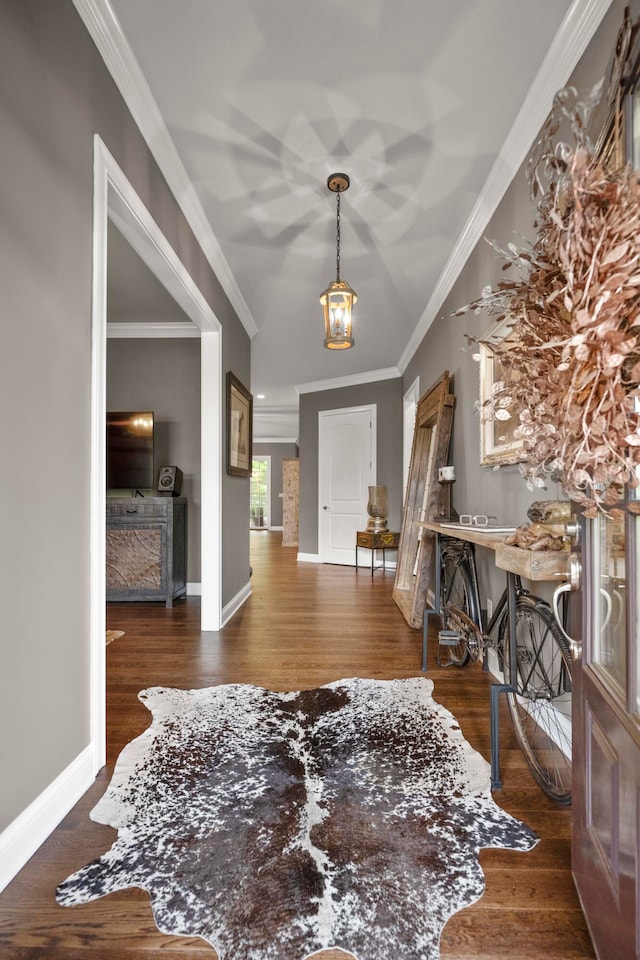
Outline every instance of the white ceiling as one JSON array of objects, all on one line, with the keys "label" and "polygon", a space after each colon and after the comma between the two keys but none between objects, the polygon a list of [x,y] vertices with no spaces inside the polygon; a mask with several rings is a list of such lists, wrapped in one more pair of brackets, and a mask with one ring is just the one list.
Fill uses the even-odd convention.
[{"label": "white ceiling", "polygon": [[[255,397],[256,437],[288,435],[295,424],[298,398],[295,386],[400,372],[430,323],[548,111],[554,91],[565,82],[609,4],[609,0],[355,0],[232,0],[73,0],[93,34],[240,317],[253,338],[251,389]],[[325,350],[319,293],[335,278],[335,196],[325,187],[328,174],[344,170],[352,182],[342,201],[341,274],[359,294],[354,316],[355,348],[338,352]]]}]

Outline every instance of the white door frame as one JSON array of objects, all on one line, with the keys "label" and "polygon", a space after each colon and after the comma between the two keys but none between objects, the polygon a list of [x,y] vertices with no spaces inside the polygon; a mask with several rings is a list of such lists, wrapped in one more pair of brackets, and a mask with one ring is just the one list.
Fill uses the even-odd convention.
[{"label": "white door frame", "polygon": [[221,488],[222,400],[221,325],[199,289],[100,137],[96,133],[94,144],[93,248],[91,378],[90,605],[90,733],[95,774],[106,761],[106,710],[105,605],[106,433],[107,227],[110,218],[134,249],[200,330],[201,346],[201,573],[202,591],[201,630],[217,631],[221,624]]},{"label": "white door frame", "polygon": [[[320,443],[321,425],[322,420],[331,416],[362,412],[369,412],[371,417],[371,460],[369,482],[372,486],[376,484],[377,470],[377,404],[364,404],[351,407],[322,410],[318,413],[318,535],[318,560],[323,563],[322,558],[324,554],[322,538],[322,493],[320,480],[321,474],[321,447]],[[355,540],[354,542],[354,565],[355,563]]]},{"label": "white door frame", "polygon": [[405,499],[410,463],[415,425],[415,420],[419,396],[419,377],[416,377],[403,396],[403,484],[402,488],[403,492],[403,505]]}]

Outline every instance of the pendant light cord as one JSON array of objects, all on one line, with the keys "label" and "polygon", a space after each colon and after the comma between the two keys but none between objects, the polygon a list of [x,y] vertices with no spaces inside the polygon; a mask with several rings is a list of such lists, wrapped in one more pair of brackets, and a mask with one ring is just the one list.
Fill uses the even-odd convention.
[{"label": "pendant light cord", "polygon": [[337,207],[336,236],[337,251],[336,256],[336,280],[340,282],[340,191],[337,191],[336,195]]}]

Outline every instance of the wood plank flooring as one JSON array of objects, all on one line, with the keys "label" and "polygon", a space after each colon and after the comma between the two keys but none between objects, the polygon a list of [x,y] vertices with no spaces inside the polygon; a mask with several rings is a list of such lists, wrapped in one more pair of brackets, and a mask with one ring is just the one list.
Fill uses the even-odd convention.
[{"label": "wood plank flooring", "polygon": [[[159,604],[109,604],[107,613],[108,627],[126,632],[107,647],[108,687],[108,762],[95,783],[0,897],[0,958],[12,960],[215,960],[216,952],[199,938],[170,937],[157,932],[145,892],[135,890],[114,894],[93,903],[71,908],[59,908],[54,899],[55,886],[68,874],[107,849],[116,834],[111,828],[91,822],[89,812],[109,782],[115,759],[125,744],[149,726],[149,714],[136,698],[140,689],[158,684],[190,688],[242,681],[284,691],[312,687],[338,679],[356,676],[386,679],[420,676],[421,634],[407,626],[392,600],[393,573],[346,567],[296,563],[296,548],[283,548],[278,532],[251,532],[252,597],[219,634],[199,632],[199,600],[187,599],[169,611]],[[499,804],[537,830],[542,840],[531,853],[485,849],[480,855],[487,883],[485,895],[474,905],[455,915],[444,928],[441,946],[442,960],[540,960],[590,960],[595,957],[572,882],[570,867],[571,812],[549,801],[537,788],[516,745],[506,710],[501,715],[503,790],[494,794]],[[467,739],[489,759],[489,679],[477,664],[462,671],[436,667],[434,643],[430,643],[430,677],[435,681],[435,698],[456,715]],[[317,954],[318,960],[342,960],[351,955],[336,949]]]}]

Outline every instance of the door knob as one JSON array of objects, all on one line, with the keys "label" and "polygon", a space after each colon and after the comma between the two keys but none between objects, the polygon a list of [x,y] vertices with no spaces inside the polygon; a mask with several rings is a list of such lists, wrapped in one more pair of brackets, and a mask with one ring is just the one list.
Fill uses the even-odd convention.
[{"label": "door knob", "polygon": [[581,588],[582,568],[582,563],[579,555],[575,553],[571,553],[568,560],[568,565],[569,583],[571,591],[577,591]]},{"label": "door knob", "polygon": [[565,525],[565,536],[569,537],[576,545],[579,543],[581,530],[579,521],[576,516],[572,516],[570,520]]},{"label": "door knob", "polygon": [[569,644],[570,651],[574,661],[578,661],[581,657],[582,653],[582,643],[576,640],[568,634],[564,628],[563,621],[563,617],[559,609],[559,603],[561,595],[566,592],[579,590],[581,585],[582,566],[580,556],[573,552],[568,559],[568,582],[562,584],[554,591],[552,603],[554,615],[559,628]]},{"label": "door knob", "polygon": [[323,505],[322,509],[325,511],[329,510],[329,509],[328,505]]}]

